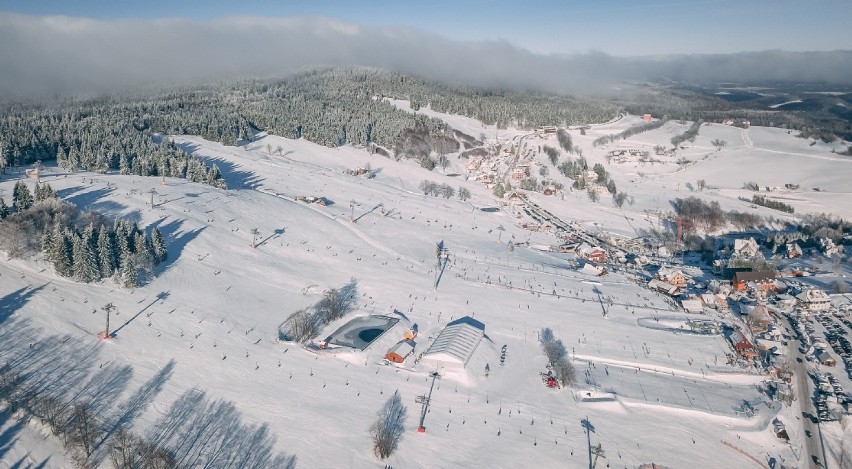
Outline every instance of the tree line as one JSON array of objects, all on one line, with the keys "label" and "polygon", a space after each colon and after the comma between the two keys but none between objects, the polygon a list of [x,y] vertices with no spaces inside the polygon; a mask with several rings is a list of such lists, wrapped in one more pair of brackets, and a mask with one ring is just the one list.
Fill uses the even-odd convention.
[{"label": "tree line", "polygon": [[181,178],[225,188],[220,170],[214,165],[208,165],[184,152],[167,139],[156,143],[144,116],[154,117],[148,112],[165,113],[169,110],[157,108],[146,101],[134,101],[116,97],[77,102],[73,101],[48,106],[29,103],[0,106],[0,173],[5,173],[8,167],[22,167],[43,161],[56,160],[59,167],[69,171],[81,170],[104,173],[111,171],[142,176],[163,176]]},{"label": "tree line", "polygon": [[669,121],[669,116],[665,116],[657,121],[645,122],[632,126],[617,134],[605,135],[598,138],[593,141],[593,146],[597,147],[621,139],[627,139],[637,134],[653,130],[661,127]]},{"label": "tree line", "polygon": [[672,138],[671,142],[674,147],[678,147],[682,143],[688,141],[693,142],[698,134],[700,128],[703,123],[703,120],[698,120],[693,123],[686,131]]},{"label": "tree line", "polygon": [[20,257],[42,253],[43,259],[52,265],[57,275],[68,277],[80,282],[89,283],[111,278],[127,289],[136,287],[153,275],[154,267],[167,259],[166,241],[156,227],[148,235],[134,223],[119,218],[112,223],[101,213],[92,211],[82,212],[72,203],[58,199],[49,184],[37,184],[34,198],[24,182],[19,181],[15,186],[13,202],[14,212],[4,217],[0,223],[0,249],[6,251],[10,257]]},{"label": "tree line", "polygon": [[399,73],[360,68],[337,68],[311,71],[283,78],[260,80],[242,80],[218,85],[160,91],[146,96],[124,95],[72,100],[49,104],[33,103],[4,104],[0,111],[0,169],[56,159],[65,168],[104,172],[111,170],[146,176],[184,177],[193,181],[224,184],[218,171],[181,151],[168,141],[156,142],[155,134],[193,134],[228,145],[237,145],[251,140],[259,130],[290,138],[304,138],[318,144],[332,147],[348,144],[388,153],[380,147],[397,150],[400,157],[419,158],[428,153],[444,154],[478,142],[473,136],[456,136],[443,121],[400,109],[383,98],[409,99],[414,111],[426,105],[437,111],[468,116],[502,128],[512,125],[527,129],[543,125],[569,125],[606,121],[619,111],[616,105],[601,101],[538,95],[507,90],[471,88],[434,82]]}]

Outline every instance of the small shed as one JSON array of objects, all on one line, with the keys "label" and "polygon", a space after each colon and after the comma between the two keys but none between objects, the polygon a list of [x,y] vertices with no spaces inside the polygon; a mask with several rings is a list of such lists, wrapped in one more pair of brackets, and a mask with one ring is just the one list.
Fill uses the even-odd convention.
[{"label": "small shed", "polygon": [[412,353],[416,345],[412,340],[402,340],[389,349],[385,356],[387,360],[397,363],[403,363],[408,355]]}]

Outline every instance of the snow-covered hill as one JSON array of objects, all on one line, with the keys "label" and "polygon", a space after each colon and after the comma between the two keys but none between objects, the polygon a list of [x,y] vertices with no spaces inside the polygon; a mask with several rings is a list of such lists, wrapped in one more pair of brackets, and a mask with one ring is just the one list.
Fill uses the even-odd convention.
[{"label": "snow-covered hill", "polygon": [[[219,165],[231,189],[226,191],[178,180],[64,172],[48,167],[41,179],[78,206],[137,221],[144,230],[158,227],[167,239],[169,258],[149,284],[128,292],[109,282],[85,286],[55,275],[39,258],[3,260],[0,264],[0,356],[35,374],[67,374],[69,396],[99,395],[111,403],[103,406],[107,422],[120,422],[145,436],[163,422],[176,399],[192,388],[204,390],[210,399],[232,401],[243,425],[265,425],[277,439],[273,450],[296,456],[299,467],[384,467],[371,454],[368,429],[382,403],[397,389],[408,407],[407,431],[397,452],[386,462],[395,467],[586,467],[587,439],[580,422],[587,417],[595,427],[591,444],[600,443],[612,468],[653,462],[670,467],[749,467],[772,456],[797,467],[793,452],[773,435],[770,422],[778,411],[756,388],[765,377],[726,364],[727,345],[722,337],[684,334],[642,326],[641,318],[682,317],[669,301],[617,272],[597,280],[575,270],[572,256],[539,251],[526,246],[558,244],[552,233],[524,231],[510,205],[493,212],[478,209],[499,205],[488,188],[452,173],[466,174],[463,161],[455,159],[444,173],[425,171],[411,161],[395,161],[349,147],[330,149],[304,141],[265,135],[242,147],[228,147],[193,136],[171,136],[182,148]],[[621,131],[639,120],[628,116],[617,122],[570,133],[589,161],[605,163],[620,189],[635,197],[635,204],[621,209],[566,190],[557,197],[529,196],[562,219],[631,236],[655,223],[644,212],[668,208],[668,200],[695,194],[721,202],[725,208],[781,214],[736,200],[744,183],[754,180],[762,186],[802,185],[782,197],[800,212],[817,211],[852,217],[848,182],[852,176],[852,158],[833,155],[825,144],[811,146],[779,129],[708,126],[679,154],[695,164],[606,162],[606,152],[616,148],[652,150],[689,126],[676,123],[595,149],[591,143],[596,137]],[[381,362],[386,349],[402,338],[403,326],[393,328],[365,350],[309,350],[278,340],[278,326],[293,312],[320,300],[323,289],[340,287],[355,278],[359,294],[357,312],[325,329],[326,335],[355,315],[389,314],[419,328],[415,355],[425,351],[446,323],[467,315],[485,324],[485,337],[464,372],[447,372],[436,384],[424,434],[416,431],[420,408],[414,398],[428,391],[431,368],[408,361],[399,367]],[[578,390],[548,390],[540,380],[546,362],[536,336],[546,326],[564,341],[578,371]],[[425,179],[469,189],[470,201],[424,196],[417,187]],[[114,340],[104,342],[95,337],[105,323],[100,308],[112,301]],[[435,246],[442,241],[451,255],[436,289]],[[205,461],[218,449],[215,441],[195,440],[195,461]],[[377,175],[372,179],[347,175],[345,170],[369,164]],[[483,126],[485,137],[510,140],[527,133],[510,129],[497,136]],[[612,392],[613,400],[583,401],[583,392]],[[713,188],[698,194],[685,187],[700,178]],[[20,173],[0,179],[0,187],[8,195]],[[332,204],[324,206],[297,200],[301,196],[326,197]],[[555,137],[535,139],[526,145],[556,144]],[[710,141],[724,138],[729,144],[718,152]],[[505,364],[500,366],[500,348],[507,345]],[[252,248],[252,229],[258,230],[257,246]],[[59,457],[43,467],[62,467]],[[172,441],[185,437],[177,426]],[[258,437],[242,426],[247,439]],[[747,401],[755,413],[743,412]]]}]

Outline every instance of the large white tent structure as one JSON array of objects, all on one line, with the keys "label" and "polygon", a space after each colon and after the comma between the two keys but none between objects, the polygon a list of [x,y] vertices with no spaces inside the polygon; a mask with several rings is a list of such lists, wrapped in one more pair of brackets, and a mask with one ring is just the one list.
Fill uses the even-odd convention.
[{"label": "large white tent structure", "polygon": [[461,369],[465,367],[484,335],[484,324],[469,317],[464,317],[448,324],[441,332],[419,361],[426,366],[438,369],[444,368]]}]

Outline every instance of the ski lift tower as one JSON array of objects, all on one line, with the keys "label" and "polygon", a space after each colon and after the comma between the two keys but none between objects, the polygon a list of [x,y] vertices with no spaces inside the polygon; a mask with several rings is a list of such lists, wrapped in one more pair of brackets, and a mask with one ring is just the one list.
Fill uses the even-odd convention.
[{"label": "ski lift tower", "polygon": [[581,420],[581,426],[585,429],[587,436],[588,449],[589,463],[589,469],[594,469],[594,464],[592,458],[592,448],[590,440],[590,433],[595,432],[595,429],[587,417]]},{"label": "ski lift tower", "polygon": [[114,303],[110,302],[100,309],[106,313],[106,323],[105,330],[97,335],[103,340],[108,340],[112,337],[110,330],[110,315],[115,309]]},{"label": "ski lift tower", "polygon": [[432,381],[428,395],[420,395],[415,398],[415,403],[421,403],[422,407],[420,419],[417,431],[420,433],[425,433],[425,428],[424,424],[425,418],[431,399],[431,395],[434,388],[435,380],[441,377],[437,372],[433,372],[428,375],[432,377]]}]

